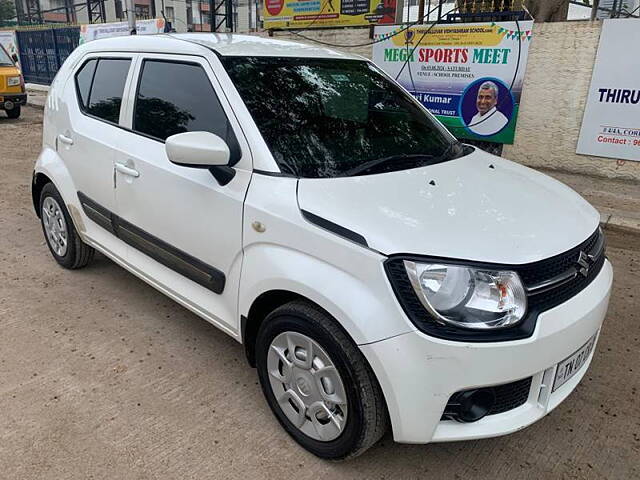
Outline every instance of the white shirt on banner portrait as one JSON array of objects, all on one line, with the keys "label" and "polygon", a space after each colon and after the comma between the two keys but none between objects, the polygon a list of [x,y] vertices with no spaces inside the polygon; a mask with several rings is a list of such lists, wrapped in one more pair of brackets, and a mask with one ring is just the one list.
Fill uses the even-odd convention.
[{"label": "white shirt on banner portrait", "polygon": [[472,118],[468,126],[469,130],[476,134],[486,136],[495,134],[502,130],[508,123],[508,118],[494,107],[493,107],[483,115],[479,112]]}]

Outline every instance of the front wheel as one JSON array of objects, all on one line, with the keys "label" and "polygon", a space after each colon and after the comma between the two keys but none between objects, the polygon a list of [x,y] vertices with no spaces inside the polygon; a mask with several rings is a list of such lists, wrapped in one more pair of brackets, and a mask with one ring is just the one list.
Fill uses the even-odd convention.
[{"label": "front wheel", "polygon": [[6,110],[6,113],[9,119],[16,119],[20,117],[21,111],[21,107],[20,105],[16,105],[10,110]]},{"label": "front wheel", "polygon": [[272,410],[286,431],[301,445],[312,453],[322,458],[338,460],[357,456],[377,442],[386,431],[388,420],[382,392],[372,371],[359,349],[328,314],[308,302],[295,301],[278,308],[267,317],[259,329],[256,347],[258,373],[263,391]]}]

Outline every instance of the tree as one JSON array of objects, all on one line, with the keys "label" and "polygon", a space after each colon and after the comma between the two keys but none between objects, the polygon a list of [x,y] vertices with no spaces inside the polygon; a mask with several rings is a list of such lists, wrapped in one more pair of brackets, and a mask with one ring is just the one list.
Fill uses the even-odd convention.
[{"label": "tree", "polygon": [[14,2],[11,0],[0,0],[0,22],[6,22],[4,21],[14,20],[16,15],[15,11]]},{"label": "tree", "polygon": [[569,7],[569,0],[525,0],[525,5],[537,23],[548,22],[566,21]]}]

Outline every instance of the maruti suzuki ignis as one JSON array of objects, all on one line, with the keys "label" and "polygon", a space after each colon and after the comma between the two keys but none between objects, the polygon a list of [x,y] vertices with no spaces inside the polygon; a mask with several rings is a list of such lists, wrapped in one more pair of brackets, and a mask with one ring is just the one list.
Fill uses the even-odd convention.
[{"label": "maruti suzuki ignis", "polygon": [[361,454],[391,428],[396,442],[423,443],[485,438],[515,432],[543,417],[569,396],[589,367],[608,304],[612,278],[597,211],[571,189],[540,173],[459,142],[412,96],[367,59],[352,55],[285,41],[221,34],[185,34],[115,38],[90,42],[74,50],[51,85],[44,116],[43,147],[33,175],[33,201],[52,255],[62,267],[73,269],[85,266],[97,250],[242,343],[250,364],[255,366],[267,401],[283,428],[302,446],[322,458],[341,459]]}]

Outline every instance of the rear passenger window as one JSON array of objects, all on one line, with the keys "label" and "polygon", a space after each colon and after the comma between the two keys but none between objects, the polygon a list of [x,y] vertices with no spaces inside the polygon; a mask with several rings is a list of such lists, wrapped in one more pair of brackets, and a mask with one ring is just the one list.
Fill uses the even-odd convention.
[{"label": "rear passenger window", "polygon": [[131,61],[127,59],[95,59],[86,63],[76,75],[76,83],[79,103],[83,111],[104,120],[114,123],[118,123],[124,88]]},{"label": "rear passenger window", "polygon": [[76,82],[79,101],[82,107],[86,108],[89,96],[89,93],[97,61],[95,58],[85,63],[76,76]]},{"label": "rear passenger window", "polygon": [[225,140],[230,148],[232,164],[240,158],[240,149],[231,127],[207,75],[201,65],[163,61],[145,60],[139,83],[134,115],[133,130],[163,141],[168,137],[175,134],[193,131],[206,131],[216,134]]},{"label": "rear passenger window", "polygon": [[122,59],[100,59],[97,65],[91,90],[87,110],[90,114],[114,123],[118,123],[121,103],[125,84],[131,61]]}]

